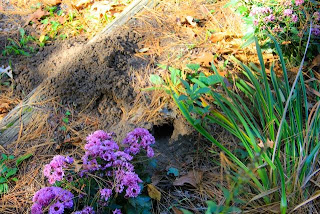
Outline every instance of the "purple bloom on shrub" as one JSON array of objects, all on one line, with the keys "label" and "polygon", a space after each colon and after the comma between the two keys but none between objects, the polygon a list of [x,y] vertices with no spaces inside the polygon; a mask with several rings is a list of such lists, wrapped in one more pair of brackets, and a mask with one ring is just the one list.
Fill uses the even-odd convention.
[{"label": "purple bloom on shrub", "polygon": [[36,203],[32,205],[31,209],[31,213],[34,214],[43,214],[42,207],[40,204]]},{"label": "purple bloom on shrub", "polygon": [[316,11],[318,12],[314,12],[313,17],[314,17],[316,21],[320,21],[320,12]]},{"label": "purple bloom on shrub", "polygon": [[149,146],[147,148],[147,156],[150,158],[154,156],[154,152],[152,148]]},{"label": "purple bloom on shrub", "polygon": [[295,2],[296,6],[302,5],[304,2],[304,0],[296,0]]},{"label": "purple bloom on shrub", "polygon": [[59,187],[45,187],[36,192],[33,198],[34,203],[31,209],[31,214],[35,214],[42,213],[44,208],[45,208],[53,202],[55,202],[54,204],[50,206],[49,211],[49,213],[63,213],[65,208],[72,208],[73,206],[73,194],[67,190],[65,190]]},{"label": "purple bloom on shrub", "polygon": [[55,156],[54,157],[50,163],[45,165],[44,168],[43,173],[45,177],[47,177],[50,184],[54,184],[56,181],[60,181],[63,179],[64,175],[63,167],[64,168],[66,168],[68,164],[72,164],[73,162],[73,158],[69,157],[66,157],[59,155]]},{"label": "purple bloom on shrub", "polygon": [[95,212],[92,207],[88,206],[83,209],[84,210],[74,212],[73,214],[95,214]]},{"label": "purple bloom on shrub", "polygon": [[122,214],[120,209],[115,209],[113,212],[113,214]]},{"label": "purple bloom on shrub", "polygon": [[315,27],[311,29],[312,34],[316,36],[319,36],[320,34],[320,29]]},{"label": "purple bloom on shrub", "polygon": [[298,16],[295,14],[293,14],[291,18],[292,22],[296,23],[298,20]]},{"label": "purple bloom on shrub", "polygon": [[130,132],[128,133],[126,137],[123,141],[122,143],[129,146],[125,151],[126,152],[129,154],[135,154],[139,153],[141,148],[147,150],[147,148],[151,145],[155,143],[155,141],[154,137],[150,134],[148,130],[141,128],[137,128]]},{"label": "purple bloom on shrub", "polygon": [[271,22],[275,20],[275,16],[272,14],[268,15],[270,16],[265,17],[265,22],[268,22],[266,23]]},{"label": "purple bloom on shrub", "polygon": [[64,207],[62,203],[58,202],[56,202],[56,203],[50,206],[49,210],[49,214],[63,214],[64,212]]},{"label": "purple bloom on shrub", "polygon": [[285,17],[286,16],[289,16],[294,12],[290,9],[285,9],[283,13]]},{"label": "purple bloom on shrub", "polygon": [[112,190],[111,189],[103,188],[105,189],[101,189],[100,192],[101,198],[105,200],[105,201],[109,201],[107,200],[111,197],[112,193]]}]

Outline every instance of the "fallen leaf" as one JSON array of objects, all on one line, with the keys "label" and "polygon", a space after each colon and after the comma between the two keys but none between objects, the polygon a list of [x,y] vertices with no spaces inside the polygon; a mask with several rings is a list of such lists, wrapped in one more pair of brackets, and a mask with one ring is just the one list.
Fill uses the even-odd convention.
[{"label": "fallen leaf", "polygon": [[25,22],[24,26],[28,25],[31,21],[36,22],[44,16],[47,15],[49,15],[49,12],[47,11],[45,11],[40,8],[38,9],[28,17],[26,23]]},{"label": "fallen leaf", "polygon": [[311,64],[311,68],[316,67],[314,66],[319,66],[320,64],[320,54],[316,56],[313,60]]},{"label": "fallen leaf", "polygon": [[196,27],[197,25],[197,23],[193,21],[195,19],[191,16],[187,16],[186,19],[186,20],[192,27]]},{"label": "fallen leaf", "polygon": [[187,175],[182,176],[173,182],[173,185],[178,186],[182,186],[186,184],[189,184],[195,187],[199,186],[198,185],[201,181],[203,176],[203,172],[199,171],[189,171]]},{"label": "fallen leaf", "polygon": [[196,56],[196,58],[195,63],[199,64],[204,67],[210,68],[214,57],[212,53],[204,52],[206,53],[202,53],[201,55]]},{"label": "fallen leaf", "polygon": [[62,0],[45,0],[42,2],[46,5],[51,6],[55,6],[59,4],[61,4]]},{"label": "fallen leaf", "polygon": [[267,145],[269,148],[273,148],[274,144],[274,142],[272,140],[268,139],[267,140]]},{"label": "fallen leaf", "polygon": [[148,48],[143,48],[138,51],[140,53],[144,53],[148,51],[150,49]]},{"label": "fallen leaf", "polygon": [[75,0],[73,2],[72,0],[72,4],[71,2],[72,6],[74,6],[77,10],[78,8],[78,10],[87,6],[92,3],[92,0],[78,0],[80,1]]},{"label": "fallen leaf", "polygon": [[264,148],[264,144],[260,138],[260,141],[258,145],[260,148]]},{"label": "fallen leaf", "polygon": [[151,198],[156,200],[159,201],[161,200],[161,193],[157,188],[157,187],[151,184],[148,184],[147,186],[148,194],[150,197]]},{"label": "fallen leaf", "polygon": [[225,33],[219,32],[218,33],[214,33],[210,36],[210,40],[213,44],[214,43],[218,42],[224,39],[225,35]]},{"label": "fallen leaf", "polygon": [[291,41],[284,41],[280,44],[284,45],[291,44]]},{"label": "fallen leaf", "polygon": [[183,214],[183,212],[179,209],[175,207],[172,207],[172,209],[174,213],[175,214]]},{"label": "fallen leaf", "polygon": [[80,172],[81,167],[82,169],[82,165],[81,161],[74,161],[73,165],[75,166],[75,172]]}]

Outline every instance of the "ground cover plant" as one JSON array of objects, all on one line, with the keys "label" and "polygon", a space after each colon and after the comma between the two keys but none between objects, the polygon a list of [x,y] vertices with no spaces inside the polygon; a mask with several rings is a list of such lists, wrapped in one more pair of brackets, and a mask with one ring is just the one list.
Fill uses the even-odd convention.
[{"label": "ground cover plant", "polygon": [[[279,204],[279,212],[284,213],[295,210],[318,197],[315,187],[310,180],[318,173],[319,167],[317,159],[320,147],[319,141],[319,98],[311,99],[307,95],[308,88],[319,89],[319,83],[316,81],[306,84],[301,72],[298,73],[297,82],[290,86],[283,56],[279,45],[274,38],[270,36],[274,43],[282,66],[283,78],[277,77],[272,66],[270,76],[267,75],[262,53],[257,38],[255,41],[260,62],[260,68],[253,64],[247,66],[236,60],[242,66],[244,78],[239,78],[231,83],[219,74],[214,66],[211,67],[216,74],[208,76],[199,71],[200,66],[193,64],[187,67],[195,72],[182,79],[183,73],[179,70],[170,68],[171,75],[167,80],[169,87],[165,90],[171,94],[182,113],[192,126],[226,154],[231,161],[230,166],[235,183],[250,183],[251,189],[250,193],[251,199],[247,198],[247,206],[255,207],[255,203],[261,204]],[[236,154],[234,150],[228,149],[214,138],[208,129],[210,124],[218,124],[227,130],[237,138],[245,155]],[[226,201],[226,207],[230,206],[234,195]],[[231,90],[230,86],[235,84],[237,92]],[[219,92],[215,89],[220,85],[223,90]],[[241,207],[239,202],[233,202]],[[239,195],[246,193],[240,191]],[[245,178],[241,174],[246,174]]]},{"label": "ground cover plant", "polygon": [[137,128],[129,133],[122,143],[123,148],[120,148],[116,142],[112,140],[112,133],[107,133],[101,130],[96,131],[87,137],[87,142],[84,147],[85,153],[81,159],[81,163],[68,156],[66,157],[59,155],[55,156],[50,163],[44,166],[43,174],[53,186],[41,188],[34,196],[33,201],[34,203],[31,209],[31,214],[45,213],[67,213],[75,209],[80,209],[77,214],[85,213],[106,212],[121,213],[121,210],[127,213],[150,213],[152,206],[150,197],[143,194],[143,189],[150,180],[150,177],[143,167],[149,162],[145,157],[151,158],[155,155],[151,146],[155,143],[155,138],[145,129]]},{"label": "ground cover plant", "polygon": [[243,17],[243,19],[247,26],[247,34],[243,37],[248,41],[243,45],[247,45],[254,42],[254,36],[258,36],[261,42],[264,42],[263,48],[274,48],[272,40],[266,36],[266,32],[267,32],[273,35],[281,46],[283,55],[292,64],[296,66],[301,62],[308,37],[308,23],[313,22],[313,26],[311,32],[312,34],[307,55],[307,60],[312,60],[315,55],[320,52],[320,19],[319,2],[315,1],[311,1],[297,0],[293,1],[289,0],[255,1],[237,1],[232,1],[229,5],[233,5],[236,9]]}]

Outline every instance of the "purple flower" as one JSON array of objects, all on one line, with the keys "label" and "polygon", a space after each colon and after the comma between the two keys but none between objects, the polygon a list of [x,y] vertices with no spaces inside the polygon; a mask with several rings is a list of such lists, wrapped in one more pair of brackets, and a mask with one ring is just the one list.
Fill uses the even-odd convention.
[{"label": "purple flower", "polygon": [[49,214],[63,214],[64,212],[64,207],[62,203],[58,202],[56,202],[56,203],[50,206],[49,210]]},{"label": "purple flower", "polygon": [[285,17],[286,16],[289,16],[294,12],[290,9],[285,9],[283,13]]},{"label": "purple flower", "polygon": [[101,198],[105,200],[105,201],[109,201],[107,200],[111,197],[112,193],[112,190],[111,189],[103,188],[105,189],[101,189],[100,192]]},{"label": "purple flower", "polygon": [[313,35],[318,36],[320,35],[320,29],[315,27],[316,28],[312,28],[311,31]]},{"label": "purple flower", "polygon": [[255,19],[253,22],[254,26],[257,26],[259,23],[259,21]]},{"label": "purple flower", "polygon": [[40,204],[36,203],[32,205],[31,209],[31,213],[34,214],[43,214],[42,207]]},{"label": "purple flower", "polygon": [[65,208],[72,208],[73,206],[73,194],[67,190],[65,190],[59,187],[45,187],[36,192],[33,198],[34,203],[31,209],[31,214],[36,214],[41,213],[44,211],[41,209],[45,208],[54,202],[56,202],[54,204],[50,206],[49,211],[49,213],[63,213]]},{"label": "purple flower", "polygon": [[137,128],[132,131],[133,132],[128,133],[126,137],[123,141],[122,143],[129,146],[125,151],[126,153],[136,155],[140,150],[142,148],[146,150],[148,147],[149,146],[155,143],[155,138],[150,134],[148,130],[141,128]]},{"label": "purple flower", "polygon": [[74,212],[73,214],[95,214],[95,212],[92,207],[88,206],[83,209],[84,210]]},{"label": "purple flower", "polygon": [[296,6],[302,5],[304,2],[304,0],[296,0],[295,2]]},{"label": "purple flower", "polygon": [[73,158],[69,157],[66,157],[59,155],[55,156],[54,157],[50,163],[45,165],[44,168],[43,173],[45,177],[47,177],[50,184],[54,184],[56,181],[60,181],[63,179],[64,175],[63,167],[64,168],[66,168],[68,164],[72,164],[73,162]]},{"label": "purple flower", "polygon": [[291,18],[292,22],[296,23],[298,20],[298,16],[295,14],[293,14]]},{"label": "purple flower", "polygon": [[318,12],[314,12],[313,17],[314,17],[316,21],[320,21],[320,12],[316,11]]},{"label": "purple flower", "polygon": [[271,22],[275,20],[275,16],[272,14],[268,15],[270,16],[265,17],[264,21],[265,19],[265,22],[269,23],[267,22]]},{"label": "purple flower", "polygon": [[147,148],[147,156],[150,158],[154,156],[154,152],[152,148],[149,146]]},{"label": "purple flower", "polygon": [[115,209],[113,212],[113,214],[122,214],[120,209]]}]

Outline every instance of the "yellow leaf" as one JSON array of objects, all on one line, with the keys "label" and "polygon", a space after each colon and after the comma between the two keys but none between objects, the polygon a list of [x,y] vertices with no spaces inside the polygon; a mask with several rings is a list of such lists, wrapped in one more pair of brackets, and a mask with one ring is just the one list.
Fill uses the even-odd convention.
[{"label": "yellow leaf", "polygon": [[45,37],[45,35],[41,35],[39,39],[40,43],[42,43],[44,41]]},{"label": "yellow leaf", "polygon": [[159,191],[154,185],[150,184],[147,185],[148,193],[148,194],[150,197],[151,198],[156,200],[159,201],[161,200],[161,192],[159,192]]}]

